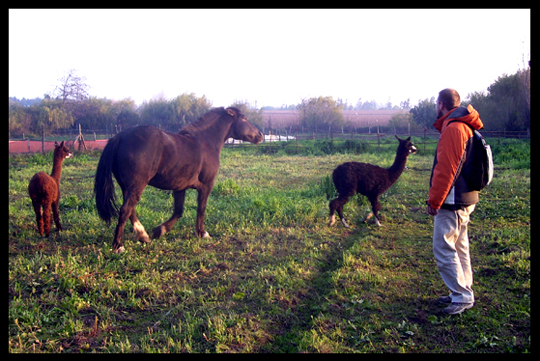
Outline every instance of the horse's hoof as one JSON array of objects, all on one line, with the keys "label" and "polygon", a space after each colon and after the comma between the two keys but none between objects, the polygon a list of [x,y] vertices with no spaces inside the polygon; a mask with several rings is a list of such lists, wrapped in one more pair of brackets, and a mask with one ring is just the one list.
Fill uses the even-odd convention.
[{"label": "horse's hoof", "polygon": [[147,244],[145,243],[150,243],[151,241],[151,240],[148,235],[147,235],[140,237],[138,240],[142,243]]},{"label": "horse's hoof", "polygon": [[196,234],[197,236],[201,238],[211,238],[211,237],[208,232],[205,231],[204,234],[203,233],[200,237],[197,233],[196,231]]},{"label": "horse's hoof", "polygon": [[341,219],[341,221],[342,225],[346,228],[350,228],[350,226],[346,223],[345,219]]},{"label": "horse's hoof", "polygon": [[160,225],[160,226],[155,227],[153,231],[152,239],[157,239],[159,238],[166,233],[166,230],[164,226]]},{"label": "horse's hoof", "polygon": [[125,250],[124,246],[121,246],[115,250],[114,251],[113,249],[114,253],[119,254],[123,253]]}]

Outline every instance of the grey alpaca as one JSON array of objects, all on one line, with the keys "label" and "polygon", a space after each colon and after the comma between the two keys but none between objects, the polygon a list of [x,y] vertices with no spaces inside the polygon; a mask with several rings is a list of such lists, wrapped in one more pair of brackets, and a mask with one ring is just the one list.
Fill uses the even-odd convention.
[{"label": "grey alpaca", "polygon": [[375,218],[375,223],[380,226],[378,211],[382,208],[379,200],[379,196],[389,189],[397,180],[405,168],[407,157],[411,154],[416,153],[417,149],[410,141],[410,137],[406,139],[401,139],[396,136],[399,142],[394,162],[390,168],[386,169],[375,165],[358,162],[349,162],[339,165],[333,172],[333,181],[339,196],[329,202],[330,218],[329,227],[335,223],[335,217],[334,213],[336,210],[344,227],[350,228],[343,215],[343,207],[354,194],[359,193],[367,197],[371,204],[372,208],[372,212],[366,217],[364,221],[369,220],[373,215]]}]

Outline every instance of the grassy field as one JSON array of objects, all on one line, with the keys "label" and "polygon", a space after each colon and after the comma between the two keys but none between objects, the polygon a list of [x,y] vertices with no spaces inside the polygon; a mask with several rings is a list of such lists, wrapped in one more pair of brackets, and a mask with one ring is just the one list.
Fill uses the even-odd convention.
[{"label": "grassy field", "polygon": [[[126,253],[114,255],[111,246],[114,227],[109,228],[97,216],[92,189],[99,152],[78,154],[64,162],[60,209],[64,232],[40,239],[27,190],[28,181],[36,171],[51,171],[52,154],[9,156],[9,352],[530,352],[530,141],[492,141],[497,169],[493,183],[481,192],[481,201],[471,217],[470,234],[476,305],[459,316],[447,316],[435,299],[448,293],[437,271],[431,245],[433,219],[424,211],[433,153],[410,155],[407,169],[395,185],[382,197],[382,227],[360,222],[370,209],[365,197],[356,197],[344,207],[351,229],[327,226],[327,194],[332,192],[327,177],[339,163],[354,160],[388,166],[393,162],[394,150],[378,152],[291,155],[283,149],[274,154],[258,154],[257,148],[223,150],[221,170],[208,204],[205,226],[212,239],[194,238],[196,191],[187,191],[185,214],[168,235],[145,246],[135,241],[129,222],[126,228]],[[147,187],[137,208],[139,218],[148,231],[169,217],[172,211],[171,193]]]}]

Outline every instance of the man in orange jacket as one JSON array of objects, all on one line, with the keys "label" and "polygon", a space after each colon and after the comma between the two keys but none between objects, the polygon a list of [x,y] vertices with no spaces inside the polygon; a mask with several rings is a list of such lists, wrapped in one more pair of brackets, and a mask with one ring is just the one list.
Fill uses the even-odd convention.
[{"label": "man in orange jacket", "polygon": [[434,217],[433,250],[440,275],[450,291],[450,295],[437,299],[441,303],[451,303],[443,310],[449,314],[458,314],[474,306],[474,293],[472,289],[473,276],[470,259],[467,229],[469,218],[479,200],[478,192],[469,189],[465,180],[460,173],[461,167],[471,149],[473,132],[471,127],[477,130],[482,128],[483,124],[477,111],[470,105],[466,108],[460,106],[461,102],[458,92],[453,89],[444,89],[439,94],[436,104],[438,118],[433,126],[441,133],[433,165],[430,182],[429,197],[427,203],[427,212]]}]

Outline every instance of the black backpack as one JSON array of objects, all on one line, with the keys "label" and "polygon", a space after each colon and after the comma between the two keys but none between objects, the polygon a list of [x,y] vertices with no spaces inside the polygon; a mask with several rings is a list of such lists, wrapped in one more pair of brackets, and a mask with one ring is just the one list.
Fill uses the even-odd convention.
[{"label": "black backpack", "polygon": [[[481,133],[476,130],[469,123],[461,122],[468,125],[473,132],[471,147],[466,149],[463,156],[461,174],[471,190],[480,191],[492,182],[493,172],[494,168],[491,147],[485,141]],[[448,123],[449,124],[460,120],[455,120]],[[468,152],[473,154],[468,155]]]}]

